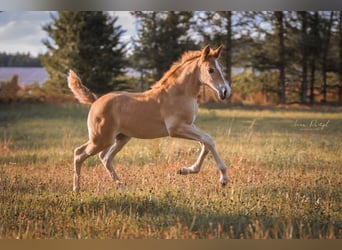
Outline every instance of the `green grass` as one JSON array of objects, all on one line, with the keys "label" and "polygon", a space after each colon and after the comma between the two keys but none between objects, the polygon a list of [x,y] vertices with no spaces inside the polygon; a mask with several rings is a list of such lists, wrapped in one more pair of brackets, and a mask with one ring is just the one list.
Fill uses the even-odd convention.
[{"label": "green grass", "polygon": [[199,174],[184,176],[176,175],[179,167],[191,165],[199,154],[199,144],[190,141],[168,138],[149,140],[132,139],[115,160],[117,173],[125,183],[124,187],[116,189],[96,156],[86,161],[82,169],[81,194],[75,195],[72,191],[72,165],[73,149],[87,140],[86,118],[88,107],[74,104],[52,105],[0,105],[0,238],[205,238],[328,238],[342,238],[342,168],[342,113],[334,111],[291,111],[278,109],[258,110],[236,108],[220,109],[201,109],[195,125],[212,135],[222,159],[228,164],[229,184],[224,189],[219,186],[219,177],[213,158],[209,156]]}]

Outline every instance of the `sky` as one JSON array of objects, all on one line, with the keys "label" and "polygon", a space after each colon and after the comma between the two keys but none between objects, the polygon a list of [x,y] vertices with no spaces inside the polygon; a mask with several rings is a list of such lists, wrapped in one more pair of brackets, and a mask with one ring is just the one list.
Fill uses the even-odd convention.
[{"label": "sky", "polygon": [[[42,29],[42,26],[52,22],[51,14],[54,12],[44,11],[10,11],[8,12],[0,12],[0,52],[14,53],[18,52],[25,53],[29,52],[33,56],[47,52],[47,48],[43,45],[42,40],[48,38],[48,34]],[[128,11],[117,11],[111,13],[118,17],[117,24],[121,25],[126,32],[122,35],[122,42],[130,41],[132,37],[136,34],[135,29],[135,21]]]}]

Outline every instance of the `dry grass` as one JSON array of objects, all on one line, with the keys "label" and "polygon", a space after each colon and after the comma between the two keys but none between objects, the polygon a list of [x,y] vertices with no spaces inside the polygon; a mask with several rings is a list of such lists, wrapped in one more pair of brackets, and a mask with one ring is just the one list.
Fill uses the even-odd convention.
[{"label": "dry grass", "polygon": [[[196,175],[182,176],[175,174],[180,167],[193,164],[199,152],[198,143],[177,139],[165,138],[146,141],[133,139],[116,158],[116,170],[126,185],[120,188],[114,186],[97,157],[90,158],[82,167],[81,194],[77,196],[72,193],[72,149],[86,140],[86,120],[87,108],[74,104],[64,105],[49,105],[1,106],[0,114],[0,238],[191,238],[275,238],[292,239],[322,238],[327,239],[342,238],[342,218],[341,205],[342,187],[341,182],[342,114],[335,112],[248,110],[238,109],[216,110],[201,109],[196,125],[212,135],[222,157],[229,167],[230,182],[226,188],[221,188],[218,183],[219,175],[211,156],[205,161],[202,171]],[[328,125],[319,127],[319,122]]]}]

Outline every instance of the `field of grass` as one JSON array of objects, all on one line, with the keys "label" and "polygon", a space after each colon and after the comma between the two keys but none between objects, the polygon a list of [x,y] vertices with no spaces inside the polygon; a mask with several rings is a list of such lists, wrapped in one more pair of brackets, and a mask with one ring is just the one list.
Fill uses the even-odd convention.
[{"label": "field of grass", "polygon": [[200,174],[183,176],[176,174],[179,167],[192,165],[199,153],[199,145],[194,142],[179,139],[165,138],[150,140],[132,139],[118,155],[115,161],[116,171],[125,183],[124,187],[116,188],[97,157],[89,158],[82,167],[81,194],[75,195],[72,191],[72,174],[73,149],[87,140],[86,118],[88,107],[75,104],[43,105],[33,104],[29,105],[0,105],[0,238],[10,239],[15,238],[94,238],[98,239],[117,238],[163,239],[224,238],[272,238],[295,239],[322,238],[327,239],[342,238],[342,112],[333,112],[243,109],[229,107],[225,109],[201,109],[195,125],[212,135],[221,156],[228,166],[229,183],[224,189],[218,184],[219,175],[212,157],[206,158]]}]

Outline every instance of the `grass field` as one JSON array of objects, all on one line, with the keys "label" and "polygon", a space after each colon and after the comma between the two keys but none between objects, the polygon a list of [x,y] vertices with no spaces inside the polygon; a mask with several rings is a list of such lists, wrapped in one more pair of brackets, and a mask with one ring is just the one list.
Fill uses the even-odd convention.
[{"label": "grass field", "polygon": [[199,174],[183,176],[177,175],[179,167],[191,165],[199,155],[199,145],[194,142],[178,139],[164,138],[152,140],[142,140],[132,139],[118,155],[115,161],[117,173],[126,184],[120,188],[115,187],[96,156],[87,160],[82,168],[81,193],[76,196],[72,191],[72,167],[73,149],[87,140],[86,118],[88,107],[73,104],[47,105],[32,104],[28,105],[0,105],[0,238],[121,238],[188,238],[279,238],[290,239],[325,238],[329,239],[342,238],[342,112],[292,111],[276,109],[268,110],[234,108],[220,109],[201,109],[195,125],[211,134],[222,157],[228,166],[229,184],[224,189],[219,186],[219,176],[213,158],[209,156]]}]

